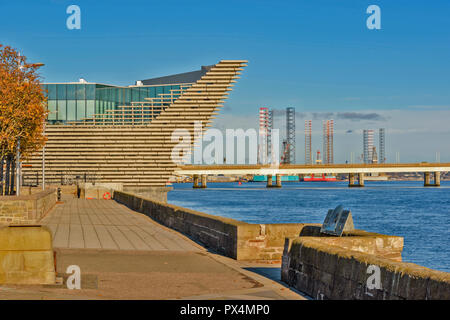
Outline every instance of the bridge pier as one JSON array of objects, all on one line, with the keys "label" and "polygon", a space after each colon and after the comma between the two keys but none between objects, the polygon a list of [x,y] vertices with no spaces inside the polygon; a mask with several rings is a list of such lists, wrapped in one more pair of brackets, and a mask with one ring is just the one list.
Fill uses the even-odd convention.
[{"label": "bridge pier", "polygon": [[430,181],[430,172],[424,172],[424,185],[425,187],[430,186],[431,186]]},{"label": "bridge pier", "polygon": [[364,187],[364,173],[358,173],[359,188],[360,187]]},{"label": "bridge pier", "polygon": [[199,188],[199,175],[194,174],[193,177],[193,188]]},{"label": "bridge pier", "polygon": [[265,187],[269,188],[273,186],[272,183],[273,183],[272,179],[272,175],[268,175],[267,178],[267,186]]},{"label": "bridge pier", "polygon": [[281,180],[281,176],[282,175],[278,174],[276,176],[276,186],[277,188],[281,188],[282,187]]},{"label": "bridge pier", "polygon": [[424,172],[424,186],[427,187],[439,187],[440,185],[440,172],[434,172],[433,175],[434,180],[432,184],[431,181],[431,172]]},{"label": "bridge pier", "polygon": [[273,177],[272,175],[268,175],[267,178],[267,188],[280,188],[282,187],[281,180],[281,176],[280,174],[276,174],[276,183],[277,184],[273,185]]},{"label": "bridge pier", "polygon": [[201,188],[207,188],[207,176],[208,175],[205,174],[201,175],[201,184],[202,182]]},{"label": "bridge pier", "polygon": [[358,173],[358,183],[356,183],[356,174],[354,173],[349,173],[349,187],[364,187],[364,173]]},{"label": "bridge pier", "polygon": [[[193,177],[193,188],[195,189],[202,188],[206,188],[207,186],[207,175],[202,175],[194,174]],[[200,186],[199,181],[201,181],[201,185]]]},{"label": "bridge pier", "polygon": [[355,187],[356,185],[355,180],[356,182],[355,177],[355,175],[353,173],[349,173],[349,185],[347,186],[351,187]]},{"label": "bridge pier", "polygon": [[440,186],[440,172],[434,172],[434,180],[435,186]]}]

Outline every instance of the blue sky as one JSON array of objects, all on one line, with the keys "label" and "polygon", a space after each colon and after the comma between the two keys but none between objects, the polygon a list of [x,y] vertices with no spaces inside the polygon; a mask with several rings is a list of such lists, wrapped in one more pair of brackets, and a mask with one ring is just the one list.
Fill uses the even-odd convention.
[{"label": "blue sky", "polygon": [[[223,115],[218,121],[221,126],[247,121],[246,126],[254,126],[258,107],[267,106],[277,109],[293,106],[304,115],[298,117],[298,157],[301,161],[303,147],[301,134],[303,117],[317,117],[317,146],[320,142],[321,118],[330,112],[337,118],[337,112],[376,113],[381,116],[375,121],[360,119],[336,119],[336,130],[343,133],[342,141],[335,139],[336,160],[344,161],[348,156],[347,144],[350,140],[344,133],[351,129],[358,136],[363,128],[386,127],[388,135],[388,152],[388,157],[396,157],[392,154],[399,151],[407,157],[401,160],[434,160],[436,150],[441,153],[441,160],[450,160],[450,132],[443,117],[450,108],[450,0],[424,1],[380,0],[242,1],[84,1],[76,0],[8,1],[0,0],[0,43],[16,47],[32,60],[45,63],[42,74],[46,82],[77,81],[81,76],[89,81],[124,85],[133,84],[135,80],[195,70],[202,65],[214,64],[221,59],[248,59],[249,63],[226,105]],[[66,7],[74,3],[81,8],[81,30],[67,30],[66,25]],[[381,30],[369,30],[366,26],[366,7],[376,3],[381,9]],[[354,145],[348,148],[358,153],[361,148],[361,138],[354,136]],[[407,139],[413,139],[416,143],[423,143],[423,148],[407,147]],[[406,118],[415,127],[407,127]]]}]

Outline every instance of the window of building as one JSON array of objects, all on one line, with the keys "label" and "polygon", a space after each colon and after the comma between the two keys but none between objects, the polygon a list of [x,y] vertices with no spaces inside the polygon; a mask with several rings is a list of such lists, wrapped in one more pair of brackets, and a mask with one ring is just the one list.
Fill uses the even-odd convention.
[{"label": "window of building", "polygon": [[85,90],[85,85],[83,84],[77,84],[76,87],[76,99],[79,100],[84,100],[86,99]]},{"label": "window of building", "polygon": [[76,85],[72,84],[68,84],[66,90],[67,90],[67,94],[66,99],[69,100],[75,100],[76,98]]},{"label": "window of building", "polygon": [[67,100],[67,120],[70,121],[75,121],[76,119],[76,100]]},{"label": "window of building", "polygon": [[56,116],[58,120],[62,121],[66,121],[67,120],[67,116],[66,109],[67,108],[66,103],[68,101],[64,100],[58,100],[57,103],[57,112]]},{"label": "window of building", "polygon": [[48,99],[51,100],[56,100],[56,95],[57,97],[56,92],[57,94],[56,89],[56,85],[54,84],[49,84],[48,86],[47,84],[48,94]]}]

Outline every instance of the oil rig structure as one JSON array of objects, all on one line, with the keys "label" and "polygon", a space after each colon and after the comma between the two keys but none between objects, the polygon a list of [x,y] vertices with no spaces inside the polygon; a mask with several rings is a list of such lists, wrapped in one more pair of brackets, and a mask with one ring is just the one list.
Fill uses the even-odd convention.
[{"label": "oil rig structure", "polygon": [[[274,145],[279,145],[272,142],[272,135],[274,119],[274,110],[262,106],[259,110],[259,125],[258,158],[258,164],[276,163],[278,161],[275,157],[278,152],[274,152]],[[286,110],[286,137],[282,142],[282,154],[280,158],[280,163],[287,164],[292,164],[296,163],[296,155],[295,157],[296,150],[295,131],[296,133],[295,124],[295,107],[288,107]]]}]

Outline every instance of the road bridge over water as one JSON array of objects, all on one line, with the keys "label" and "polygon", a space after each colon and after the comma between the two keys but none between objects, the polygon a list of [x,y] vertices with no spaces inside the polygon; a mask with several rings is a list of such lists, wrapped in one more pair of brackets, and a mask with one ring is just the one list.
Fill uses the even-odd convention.
[{"label": "road bridge over water", "polygon": [[[268,187],[272,187],[272,176],[276,176],[276,182],[275,187],[281,187],[281,175],[288,175],[333,174],[349,174],[349,187],[360,187],[364,186],[364,177],[366,174],[381,173],[396,173],[419,172],[424,173],[424,186],[440,186],[440,173],[450,171],[450,163],[432,163],[423,162],[419,163],[381,164],[323,164],[311,165],[289,164],[281,164],[277,166],[263,165],[185,165],[178,168],[174,173],[181,176],[185,175],[193,176],[194,188],[201,187],[206,187],[206,177],[209,175],[268,175]],[[199,179],[203,183],[199,186]]]}]

